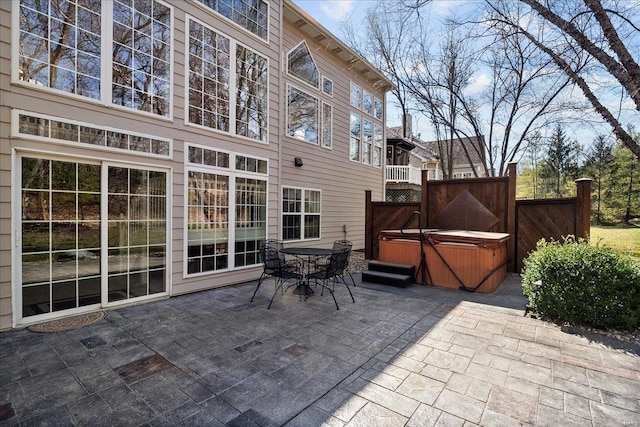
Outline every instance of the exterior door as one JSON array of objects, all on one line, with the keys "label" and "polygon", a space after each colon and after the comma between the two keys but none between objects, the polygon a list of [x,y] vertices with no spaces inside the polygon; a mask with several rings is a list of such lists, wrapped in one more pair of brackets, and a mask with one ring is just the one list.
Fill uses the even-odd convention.
[{"label": "exterior door", "polygon": [[20,168],[20,190],[19,289],[16,295],[19,322],[56,317],[73,313],[89,311],[117,302],[167,292],[167,172],[115,166],[100,162],[79,161],[23,155],[18,157]]}]

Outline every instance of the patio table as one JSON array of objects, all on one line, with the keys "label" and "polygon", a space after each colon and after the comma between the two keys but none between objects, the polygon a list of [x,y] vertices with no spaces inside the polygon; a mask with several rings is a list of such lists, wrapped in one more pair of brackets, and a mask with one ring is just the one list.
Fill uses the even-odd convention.
[{"label": "patio table", "polygon": [[[285,254],[294,256],[300,260],[302,265],[301,270],[302,280],[297,285],[293,292],[294,294],[304,296],[306,298],[314,295],[314,291],[309,287],[309,275],[312,261],[318,258],[330,256],[332,253],[332,249],[319,248],[313,247],[295,247],[291,248],[287,248],[281,249],[281,252]],[[305,271],[305,266],[306,268],[306,274]]]}]

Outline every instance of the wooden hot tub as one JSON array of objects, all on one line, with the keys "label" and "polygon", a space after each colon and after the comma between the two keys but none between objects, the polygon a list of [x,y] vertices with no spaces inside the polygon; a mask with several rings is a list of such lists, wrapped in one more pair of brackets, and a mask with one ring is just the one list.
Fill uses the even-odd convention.
[{"label": "wooden hot tub", "polygon": [[[426,282],[438,286],[453,288],[462,288],[478,292],[489,293],[497,289],[506,276],[507,271],[509,234],[503,233],[457,230],[428,229],[423,231],[422,240],[418,229],[409,229],[405,230],[386,230],[381,232],[379,238],[379,261],[414,265],[418,273],[421,258],[420,243],[422,241],[427,267],[425,274]],[[419,271],[418,280],[422,277]]]}]

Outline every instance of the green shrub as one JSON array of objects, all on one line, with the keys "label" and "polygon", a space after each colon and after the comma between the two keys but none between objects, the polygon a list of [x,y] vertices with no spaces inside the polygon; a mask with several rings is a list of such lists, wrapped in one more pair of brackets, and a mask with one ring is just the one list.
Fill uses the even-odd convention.
[{"label": "green shrub", "polygon": [[591,245],[586,241],[568,237],[562,242],[541,240],[534,251],[524,261],[523,280],[523,291],[529,300],[529,309],[539,314],[574,324],[587,325],[603,329],[636,329],[640,324],[640,264],[625,255],[614,252],[611,248]]}]

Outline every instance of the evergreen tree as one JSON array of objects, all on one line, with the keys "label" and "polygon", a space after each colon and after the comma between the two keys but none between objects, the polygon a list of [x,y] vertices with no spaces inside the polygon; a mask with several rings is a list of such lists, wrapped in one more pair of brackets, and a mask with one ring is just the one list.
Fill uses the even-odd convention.
[{"label": "evergreen tree", "polygon": [[595,223],[600,226],[603,222],[601,207],[603,203],[602,197],[603,185],[603,179],[610,174],[611,168],[613,161],[613,149],[614,145],[603,135],[599,135],[594,141],[593,145],[587,154],[587,158],[584,169],[584,173],[588,176],[593,177],[594,181],[593,191],[595,194]]},{"label": "evergreen tree", "polygon": [[579,151],[579,144],[575,141],[569,141],[565,133],[560,124],[558,124],[548,142],[546,157],[542,163],[540,174],[543,179],[547,195],[551,195],[555,197],[562,197],[568,194],[568,189],[566,188],[567,178],[576,178],[578,173],[578,164],[577,159]]},{"label": "evergreen tree", "polygon": [[607,212],[615,219],[627,223],[632,219],[634,215],[640,215],[640,169],[638,166],[638,161],[629,149],[619,143],[613,151],[613,160],[609,177],[606,183],[605,198],[605,204],[607,208]]}]

